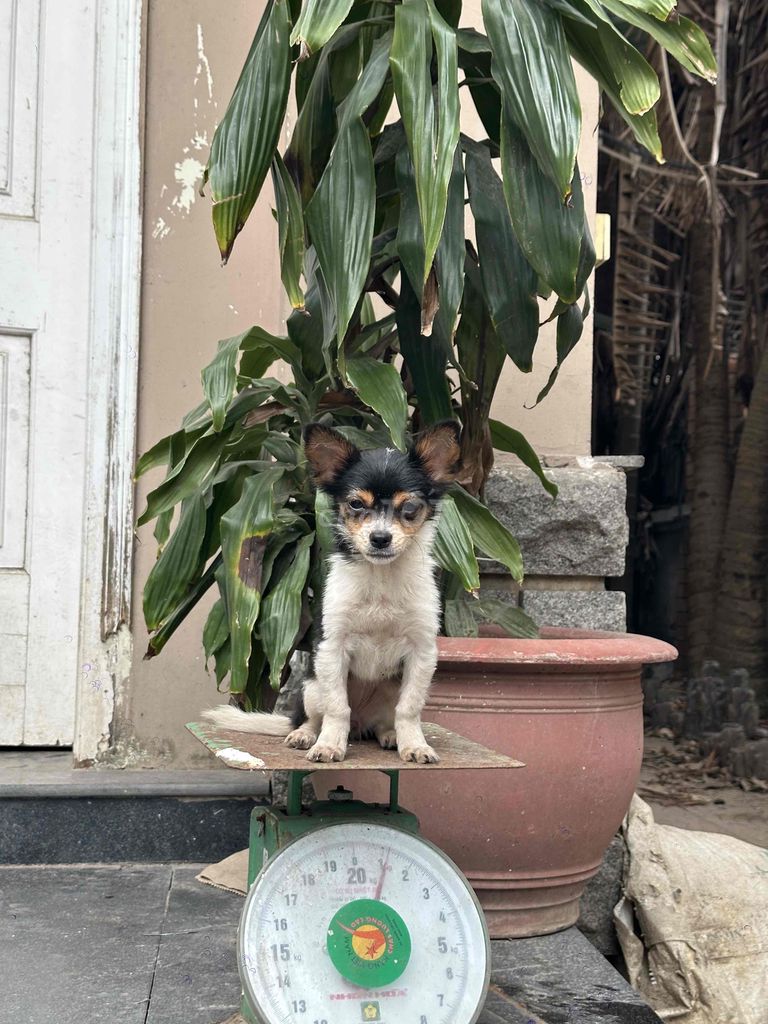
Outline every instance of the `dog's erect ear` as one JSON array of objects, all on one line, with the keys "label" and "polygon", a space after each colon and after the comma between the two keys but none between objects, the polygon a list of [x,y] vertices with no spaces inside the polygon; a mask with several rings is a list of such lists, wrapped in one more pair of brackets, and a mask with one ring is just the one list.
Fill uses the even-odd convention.
[{"label": "dog's erect ear", "polygon": [[461,467],[460,426],[454,421],[444,421],[429,428],[420,434],[412,449],[412,454],[418,461],[427,475],[438,483],[448,483],[456,479]]},{"label": "dog's erect ear", "polygon": [[326,487],[332,484],[341,472],[360,455],[359,450],[335,430],[317,423],[307,425],[304,431],[304,444],[306,456],[315,482],[319,487]]}]

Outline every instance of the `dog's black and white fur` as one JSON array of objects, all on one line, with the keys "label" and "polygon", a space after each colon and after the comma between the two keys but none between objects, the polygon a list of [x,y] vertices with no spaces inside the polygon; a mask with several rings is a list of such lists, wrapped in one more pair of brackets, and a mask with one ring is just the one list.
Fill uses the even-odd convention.
[{"label": "dog's black and white fur", "polygon": [[285,735],[287,745],[308,750],[309,761],[343,761],[350,732],[374,735],[383,748],[396,748],[404,761],[435,762],[439,759],[424,738],[420,718],[437,661],[436,640],[439,624],[439,596],[431,550],[440,500],[447,484],[455,478],[460,468],[460,439],[457,424],[448,421],[424,431],[407,455],[391,448],[361,451],[334,430],[314,423],[305,430],[305,451],[316,485],[332,497],[338,550],[330,558],[323,599],[321,637],[315,651],[312,677],[303,683],[303,704],[292,717],[244,712],[229,705],[212,709],[204,716],[219,727],[264,734]]}]

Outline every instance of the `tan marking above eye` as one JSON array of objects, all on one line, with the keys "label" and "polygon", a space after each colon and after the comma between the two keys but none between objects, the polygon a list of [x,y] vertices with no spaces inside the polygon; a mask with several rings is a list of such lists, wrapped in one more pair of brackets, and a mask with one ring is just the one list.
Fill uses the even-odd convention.
[{"label": "tan marking above eye", "polygon": [[356,499],[361,501],[368,508],[372,508],[375,502],[375,495],[370,491],[364,489],[360,489],[353,492],[347,497],[347,502],[349,502]]},{"label": "tan marking above eye", "polygon": [[396,510],[399,510],[406,502],[415,498],[415,496],[410,492],[398,491],[393,496],[393,503]]}]

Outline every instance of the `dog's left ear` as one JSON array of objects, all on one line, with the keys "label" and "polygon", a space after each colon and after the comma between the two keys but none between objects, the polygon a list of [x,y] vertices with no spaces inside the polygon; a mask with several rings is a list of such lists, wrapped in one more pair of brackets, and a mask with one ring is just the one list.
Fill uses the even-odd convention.
[{"label": "dog's left ear", "polygon": [[411,455],[418,461],[427,475],[437,483],[446,484],[455,480],[461,468],[460,427],[455,421],[445,421],[428,428],[420,434],[411,451]]}]

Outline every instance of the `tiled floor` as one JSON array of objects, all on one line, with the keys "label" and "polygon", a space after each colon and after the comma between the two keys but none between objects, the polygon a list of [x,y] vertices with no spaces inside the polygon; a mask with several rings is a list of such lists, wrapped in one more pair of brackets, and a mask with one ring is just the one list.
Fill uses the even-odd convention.
[{"label": "tiled floor", "polygon": [[[112,864],[108,865],[0,866],[0,1024],[220,1024],[238,1009],[239,989],[235,952],[236,929],[243,898],[195,882],[200,865]],[[493,942],[493,972],[488,1000],[477,1024],[658,1024],[658,1019],[575,929],[545,938]]]}]

